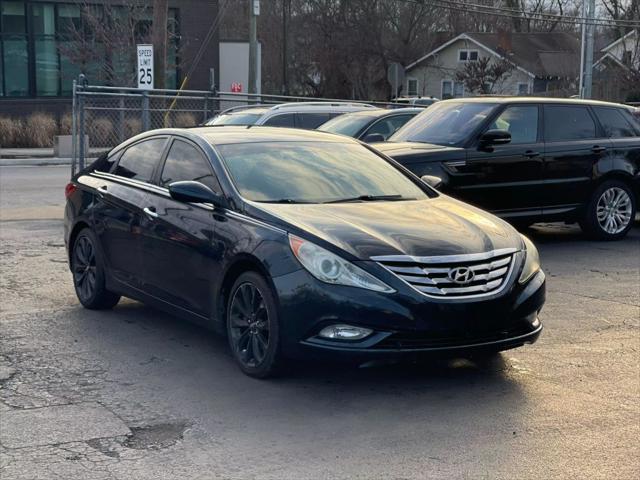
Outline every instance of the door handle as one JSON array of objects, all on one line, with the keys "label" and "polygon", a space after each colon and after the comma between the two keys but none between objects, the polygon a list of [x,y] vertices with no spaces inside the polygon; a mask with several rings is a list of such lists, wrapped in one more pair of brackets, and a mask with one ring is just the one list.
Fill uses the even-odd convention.
[{"label": "door handle", "polygon": [[145,214],[147,214],[149,217],[154,219],[159,217],[159,214],[155,211],[155,207],[145,207],[143,210]]},{"label": "door handle", "polygon": [[527,150],[524,154],[525,157],[529,158],[533,158],[535,157],[540,156],[540,153],[536,151],[531,150]]},{"label": "door handle", "polygon": [[593,146],[591,150],[592,150],[593,153],[601,153],[605,151],[606,151],[606,147],[597,145],[595,146]]}]

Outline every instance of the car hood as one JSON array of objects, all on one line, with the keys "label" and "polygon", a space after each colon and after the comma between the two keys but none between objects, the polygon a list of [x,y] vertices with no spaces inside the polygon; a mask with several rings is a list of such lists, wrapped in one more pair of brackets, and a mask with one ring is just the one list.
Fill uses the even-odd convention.
[{"label": "car hood", "polygon": [[374,143],[370,145],[377,150],[391,157],[402,156],[425,155],[423,154],[436,155],[445,153],[460,152],[464,152],[464,149],[456,147],[416,142],[385,142],[383,143]]},{"label": "car hood", "polygon": [[480,253],[502,248],[522,248],[522,241],[519,234],[509,224],[486,212],[441,194],[438,198],[412,201],[321,204],[282,204],[252,203],[258,210],[259,216],[282,227],[291,232],[303,235],[307,232],[332,244],[360,260],[368,260],[371,256],[388,255],[400,255],[423,256]]}]

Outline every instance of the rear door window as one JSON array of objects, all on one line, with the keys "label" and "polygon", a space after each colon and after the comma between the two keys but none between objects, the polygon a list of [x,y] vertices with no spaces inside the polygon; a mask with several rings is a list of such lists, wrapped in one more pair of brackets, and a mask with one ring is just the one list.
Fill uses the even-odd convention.
[{"label": "rear door window", "polygon": [[511,140],[510,144],[521,144],[536,143],[538,135],[538,112],[539,110],[537,105],[518,105],[507,107],[492,124],[489,129],[507,130],[511,135]]},{"label": "rear door window", "polygon": [[607,136],[611,138],[620,138],[633,137],[637,135],[632,125],[627,120],[619,109],[603,107],[593,107]]},{"label": "rear door window", "polygon": [[287,127],[294,128],[294,114],[290,113],[291,114],[284,114],[276,115],[267,119],[262,125],[268,126]]},{"label": "rear door window", "polygon": [[324,123],[328,121],[332,116],[328,113],[317,113],[296,113],[296,128],[305,129],[315,129]]},{"label": "rear door window", "polygon": [[576,140],[593,139],[598,137],[596,126],[587,106],[561,105],[544,105],[545,141],[550,142]]},{"label": "rear door window", "polygon": [[195,146],[182,140],[175,140],[169,150],[162,172],[160,182],[161,186],[168,187],[172,182],[189,180],[201,182],[217,193],[221,193],[221,188],[209,162],[200,150]]},{"label": "rear door window", "polygon": [[145,182],[150,182],[153,177],[154,170],[159,163],[161,159],[167,139],[163,137],[161,138],[154,138],[142,141],[128,148],[122,155],[114,172],[116,175]]}]

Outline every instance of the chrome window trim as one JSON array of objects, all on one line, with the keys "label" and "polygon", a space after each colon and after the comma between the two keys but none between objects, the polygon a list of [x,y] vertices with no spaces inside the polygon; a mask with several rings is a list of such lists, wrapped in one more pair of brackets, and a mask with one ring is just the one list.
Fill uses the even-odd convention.
[{"label": "chrome window trim", "polygon": [[[171,199],[168,189],[163,187],[158,186],[108,173],[100,172],[91,172],[90,175],[110,180],[133,187],[138,187],[150,192],[162,195]],[[269,229],[287,235],[287,231],[259,220],[229,209],[222,209],[222,213],[229,217]],[[214,212],[215,209],[213,205],[207,203],[197,204],[191,203],[192,206]]]}]

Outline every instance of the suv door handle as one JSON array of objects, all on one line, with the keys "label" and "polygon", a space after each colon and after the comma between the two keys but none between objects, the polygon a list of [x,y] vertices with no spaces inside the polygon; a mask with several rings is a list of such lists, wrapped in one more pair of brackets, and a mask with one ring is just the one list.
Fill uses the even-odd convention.
[{"label": "suv door handle", "polygon": [[526,152],[525,150],[524,156],[528,158],[533,158],[539,156],[540,154],[539,152],[531,150],[527,150]]},{"label": "suv door handle", "polygon": [[607,148],[603,146],[596,145],[591,148],[593,153],[601,153],[605,151],[606,151]]},{"label": "suv door handle", "polygon": [[143,210],[145,214],[154,219],[159,217],[159,214],[155,211],[155,207],[145,207]]}]

